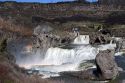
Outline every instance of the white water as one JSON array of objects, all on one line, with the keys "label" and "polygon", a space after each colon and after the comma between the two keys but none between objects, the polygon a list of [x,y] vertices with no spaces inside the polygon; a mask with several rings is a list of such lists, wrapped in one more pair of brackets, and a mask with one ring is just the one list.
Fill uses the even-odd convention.
[{"label": "white water", "polygon": [[[45,58],[40,62],[41,64],[39,66],[35,65],[33,66],[32,64],[30,68],[32,68],[34,70],[40,70],[40,73],[44,75],[44,78],[52,76],[58,76],[58,73],[64,71],[78,71],[79,64],[87,60],[90,60],[95,59],[95,58],[99,51],[97,51],[99,50],[93,47],[88,45],[89,46],[81,46],[73,49],[69,49],[55,48],[49,48],[46,53]],[[25,65],[24,66],[25,68]]]},{"label": "white water", "polygon": [[80,36],[76,37],[73,43],[74,44],[89,44],[89,39],[90,41],[89,36],[90,35],[78,35]]},{"label": "white water", "polygon": [[[85,45],[85,44],[89,44],[89,36],[87,35],[79,35],[79,37],[78,37],[74,40],[73,44],[82,44],[80,47],[79,45],[74,48],[70,49],[64,49],[56,47],[54,49],[53,47],[49,48],[44,56],[45,57],[40,57],[43,56],[43,52],[42,54],[39,48],[35,53],[30,52],[32,53],[30,54],[29,52],[27,53],[31,55],[27,55],[29,56],[27,57],[22,58],[21,56],[22,54],[23,53],[18,51],[14,54],[19,56],[21,57],[17,58],[18,61],[17,64],[22,67],[33,70],[37,70],[41,71],[39,73],[45,76],[43,77],[45,78],[53,76],[59,76],[59,74],[57,73],[64,71],[79,71],[79,67],[78,69],[80,63],[85,62],[85,61],[95,59],[96,56],[99,52],[99,50],[114,49],[116,46],[117,45],[110,43],[111,44],[101,45],[98,47],[93,47],[89,45]],[[24,52],[23,54],[25,54]],[[20,61],[19,59],[20,58]],[[25,58],[27,59],[24,59]]]},{"label": "white water", "polygon": [[125,52],[118,52],[114,54],[116,55],[114,56],[120,56],[124,54],[125,54]]},{"label": "white water", "polygon": [[43,62],[44,63],[47,65],[60,65],[68,63],[78,63],[82,61],[83,60],[89,60],[94,59],[96,54],[98,53],[96,48],[89,46],[83,46],[76,48],[72,49],[68,49],[54,48],[49,48],[45,56],[45,58]]},{"label": "white water", "polygon": [[116,44],[106,44],[104,45],[99,45],[98,49],[99,47],[99,50],[104,50],[111,49],[115,49],[116,48]]}]

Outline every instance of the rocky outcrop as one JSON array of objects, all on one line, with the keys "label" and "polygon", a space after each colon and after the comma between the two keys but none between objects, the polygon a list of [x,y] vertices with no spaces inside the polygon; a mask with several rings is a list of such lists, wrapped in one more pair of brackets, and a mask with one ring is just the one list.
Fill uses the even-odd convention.
[{"label": "rocky outcrop", "polygon": [[54,27],[54,25],[50,23],[45,23],[43,24],[42,24],[38,26],[34,29],[34,46],[40,48],[40,47],[43,48],[47,48],[52,47],[59,46],[63,44],[67,44],[72,42],[71,41],[75,38],[73,34],[74,33],[70,34],[70,32],[55,30]]},{"label": "rocky outcrop", "polygon": [[114,58],[114,51],[112,50],[107,50],[103,51],[100,51],[98,55],[97,53],[96,60],[97,71],[100,78],[108,80],[111,79],[115,78],[118,74],[118,68]]},{"label": "rocky outcrop", "polygon": [[90,35],[90,44],[105,44],[110,42],[111,38],[109,35],[104,35],[100,33],[93,33],[91,34]]},{"label": "rocky outcrop", "polygon": [[54,42],[57,43],[56,41],[59,41],[59,37],[54,35],[51,33],[53,30],[52,26],[50,24],[44,23],[46,24],[38,25],[34,30],[34,36],[35,40],[34,38],[35,41],[33,42],[35,47],[39,48],[37,47],[47,48],[53,46],[54,46]]},{"label": "rocky outcrop", "polygon": [[34,29],[34,35],[39,35],[43,33],[48,33],[52,31],[53,31],[52,24],[46,23],[39,25]]}]

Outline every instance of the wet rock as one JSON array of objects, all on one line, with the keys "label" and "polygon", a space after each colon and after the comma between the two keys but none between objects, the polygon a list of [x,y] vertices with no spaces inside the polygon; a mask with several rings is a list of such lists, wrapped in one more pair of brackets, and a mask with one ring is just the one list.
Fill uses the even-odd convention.
[{"label": "wet rock", "polygon": [[114,79],[118,74],[118,68],[116,63],[114,59],[114,51],[112,50],[106,50],[104,51],[100,51],[98,55],[97,53],[96,60],[97,72],[100,78],[107,80]]},{"label": "wet rock", "polygon": [[97,79],[96,80],[98,79],[96,75],[95,73],[94,75],[94,71],[97,69],[87,69],[89,70],[81,71],[75,71],[63,72],[59,73],[63,76],[63,75],[66,76],[71,76],[83,79],[93,80]]},{"label": "wet rock", "polygon": [[87,70],[91,68],[95,67],[95,63],[94,60],[90,60],[86,62],[80,64],[78,68],[82,70]]}]

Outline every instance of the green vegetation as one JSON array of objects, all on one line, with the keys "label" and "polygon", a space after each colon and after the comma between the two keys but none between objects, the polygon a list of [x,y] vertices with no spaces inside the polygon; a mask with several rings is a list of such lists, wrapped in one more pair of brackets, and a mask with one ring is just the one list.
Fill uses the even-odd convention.
[{"label": "green vegetation", "polygon": [[7,43],[7,39],[4,39],[0,41],[0,52],[4,52],[6,49]]},{"label": "green vegetation", "polygon": [[79,65],[79,69],[85,70],[90,68],[94,66],[92,65],[95,65],[93,61],[86,61],[88,62],[84,62]]},{"label": "green vegetation", "polygon": [[8,79],[4,79],[6,80],[2,81],[2,83],[14,83],[14,81]]}]

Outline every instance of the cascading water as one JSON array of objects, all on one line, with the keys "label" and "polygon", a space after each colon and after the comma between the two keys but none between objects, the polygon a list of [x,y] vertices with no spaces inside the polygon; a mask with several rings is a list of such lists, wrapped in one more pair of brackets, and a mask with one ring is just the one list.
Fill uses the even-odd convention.
[{"label": "cascading water", "polygon": [[89,44],[89,39],[90,41],[89,36],[90,35],[78,35],[78,37],[76,37],[73,43],[74,44]]},{"label": "cascading water", "polygon": [[[27,69],[34,70],[38,70],[40,74],[44,75],[45,79],[47,77],[54,76],[58,76],[59,74],[57,73],[64,71],[79,71],[79,68],[78,68],[80,64],[86,62],[88,60],[96,59],[95,58],[96,56],[99,52],[99,50],[103,50],[109,48],[114,48],[115,46],[111,44],[107,45],[102,45],[98,47],[92,47],[91,45],[87,45],[89,44],[89,36],[87,35],[79,35],[74,41],[72,45],[76,44],[75,45],[75,47],[71,49],[65,49],[57,47],[54,48],[54,47],[49,48],[45,54],[44,53],[40,48],[35,51],[30,51],[33,50],[29,48],[32,46],[28,46],[28,51],[28,53],[22,50],[24,45],[23,46],[19,48],[19,50],[15,52],[11,51],[16,57],[17,61],[16,62],[18,65]],[[15,46],[18,47],[18,45]],[[19,45],[21,45],[20,43]]]},{"label": "cascading water", "polygon": [[[34,66],[30,67],[33,68],[35,70],[40,70],[41,74],[43,74],[47,77],[49,76],[53,76],[53,73],[57,73],[55,74],[56,76],[58,72],[67,71],[74,71],[78,70],[79,64],[88,60],[90,60],[95,59],[95,58],[98,53],[98,49],[97,49],[93,47],[88,45],[89,46],[81,46],[71,49],[54,48],[49,48],[46,53],[44,60],[41,61],[41,66],[37,67],[39,66]],[[49,72],[48,76],[46,76],[46,72],[47,73]]]},{"label": "cascading water", "polygon": [[96,48],[89,46],[83,46],[76,48],[72,49],[68,49],[54,48],[49,48],[47,52],[43,61],[43,63],[45,63],[47,65],[60,65],[68,63],[78,63],[82,61],[83,60],[89,60],[94,59],[96,54],[98,53]]},{"label": "cascading water", "polygon": [[[64,71],[77,71],[79,70],[78,66],[79,68],[80,63],[85,62],[85,61],[95,59],[95,58],[99,51],[98,50],[98,49],[89,45],[86,44],[89,44],[89,36],[87,35],[80,35],[74,40],[73,44],[77,44],[78,46],[75,47],[71,49],[64,49],[56,47],[54,48],[52,47],[48,49],[43,60],[41,60],[41,66],[35,66],[35,65],[31,67],[34,70],[39,70],[42,75],[44,75],[44,77],[57,76],[58,76],[58,73]],[[81,44],[83,45],[81,46],[78,45],[78,44],[82,45]]]}]

